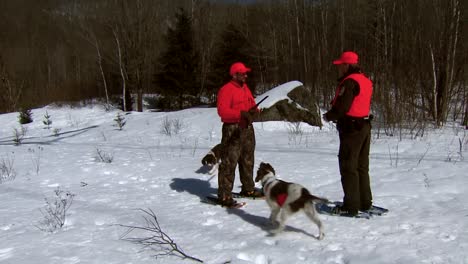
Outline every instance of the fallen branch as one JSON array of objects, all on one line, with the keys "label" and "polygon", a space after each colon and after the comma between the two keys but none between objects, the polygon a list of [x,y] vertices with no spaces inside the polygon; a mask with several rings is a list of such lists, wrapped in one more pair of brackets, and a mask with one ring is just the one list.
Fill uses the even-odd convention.
[{"label": "fallen branch", "polygon": [[[153,250],[158,252],[155,256],[156,258],[162,256],[175,256],[180,257],[183,259],[189,259],[198,262],[203,263],[203,261],[188,255],[176,244],[170,236],[163,232],[159,224],[157,217],[154,212],[150,209],[146,210],[142,209],[138,209],[147,215],[143,216],[146,225],[142,227],[136,226],[122,225],[118,225],[129,229],[121,236],[120,239],[141,245],[145,248],[149,248]],[[150,235],[146,237],[128,237],[130,233],[136,230],[148,232]]]}]

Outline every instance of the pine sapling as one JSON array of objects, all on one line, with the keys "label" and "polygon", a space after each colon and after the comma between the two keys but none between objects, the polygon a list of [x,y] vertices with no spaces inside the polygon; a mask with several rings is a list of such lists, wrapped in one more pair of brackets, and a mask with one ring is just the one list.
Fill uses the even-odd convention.
[{"label": "pine sapling", "polygon": [[58,137],[60,134],[61,129],[59,128],[54,128],[53,131],[54,136]]},{"label": "pine sapling", "polygon": [[50,129],[50,125],[52,124],[51,116],[49,115],[47,111],[45,112],[47,113],[45,113],[43,121],[44,125],[48,126],[47,127],[47,129]]},{"label": "pine sapling", "polygon": [[13,141],[16,146],[22,145],[21,144],[22,142],[27,130],[24,126],[21,126],[21,129],[19,130],[16,128],[13,129]]},{"label": "pine sapling", "polygon": [[115,119],[114,120],[116,123],[120,131],[121,129],[122,131],[123,126],[125,126],[126,122],[125,118],[119,113],[117,113],[117,115]]},{"label": "pine sapling", "polygon": [[19,114],[18,119],[19,117],[19,123],[22,124],[27,124],[33,122],[32,115],[32,113],[30,109],[22,109]]}]

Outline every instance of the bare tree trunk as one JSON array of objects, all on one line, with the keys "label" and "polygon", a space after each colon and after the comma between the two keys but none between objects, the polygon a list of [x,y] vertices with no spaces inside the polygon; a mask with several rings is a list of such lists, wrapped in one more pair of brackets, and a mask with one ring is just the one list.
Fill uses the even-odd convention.
[{"label": "bare tree trunk", "polygon": [[7,112],[10,112],[18,110],[18,103],[21,96],[24,85],[24,82],[19,85],[17,85],[13,86],[9,78],[7,77],[1,76],[5,90],[3,91],[7,92],[4,94],[6,103],[6,108]]},{"label": "bare tree trunk", "polygon": [[340,9],[341,13],[340,33],[340,51],[344,51],[345,35],[345,11],[344,0],[341,1]]},{"label": "bare tree trunk", "polygon": [[[270,33],[272,44],[272,56],[273,60],[272,63],[273,68],[277,68],[279,65],[279,56],[278,43],[280,43],[281,42],[279,34],[277,33],[279,30],[275,25],[275,15],[272,3],[267,6],[268,10],[268,15],[269,17],[268,22],[268,26],[271,30]],[[280,75],[278,71],[279,70],[275,70],[271,79],[272,82],[276,84],[278,83],[280,79]],[[267,69],[270,67],[266,67]]]},{"label": "bare tree trunk", "polygon": [[103,68],[102,62],[102,58],[100,50],[99,44],[95,35],[93,34],[94,39],[95,43],[95,47],[96,47],[98,63],[100,70],[101,75],[103,82],[104,89],[106,98],[106,107],[107,109],[110,105],[110,102],[108,92],[107,83],[105,75]]},{"label": "bare tree trunk", "polygon": [[294,0],[295,18],[296,34],[297,44],[297,48],[300,48],[301,44],[300,34],[299,17],[298,7],[297,0]]},{"label": "bare tree trunk", "polygon": [[446,91],[445,95],[446,101],[443,108],[444,122],[447,118],[450,106],[450,99],[453,98],[451,95],[455,85],[454,84],[455,61],[457,48],[458,39],[459,31],[460,17],[460,13],[459,0],[452,0],[451,2],[453,5],[451,11],[449,31],[450,33],[449,42],[447,50],[447,54],[446,73],[447,71]]},{"label": "bare tree trunk", "polygon": [[446,16],[446,27],[444,27],[444,32],[445,38],[441,36],[443,40],[440,52],[443,55],[439,64],[439,72],[437,87],[437,93],[436,102],[437,106],[436,113],[437,111],[436,120],[437,126],[441,126],[446,122],[451,99],[450,96],[454,88],[454,76],[455,66],[456,50],[458,41],[460,18],[460,9],[458,0],[450,0]]},{"label": "bare tree trunk", "polygon": [[[52,69],[50,60],[48,60],[47,63],[47,82],[46,87],[47,91],[50,91],[52,86],[51,84],[52,76]],[[47,57],[49,58],[52,56],[49,54],[49,50],[47,47],[46,51],[47,53]]]},{"label": "bare tree trunk", "polygon": [[0,87],[3,92],[0,96],[0,103],[3,103],[3,106],[0,107],[0,111],[4,110],[8,112],[16,111],[19,100],[21,97],[24,85],[24,81],[19,85],[13,80],[12,80],[8,73],[1,57],[0,58]]},{"label": "bare tree trunk", "polygon": [[435,121],[439,120],[438,119],[437,100],[438,95],[437,94],[437,78],[436,65],[434,57],[434,53],[431,44],[429,44],[429,48],[431,56],[432,67],[433,75],[433,80],[432,95],[433,101],[432,110],[432,114]]},{"label": "bare tree trunk", "polygon": [[464,86],[465,88],[464,87],[465,91],[464,94],[465,94],[463,102],[464,102],[464,108],[465,108],[463,121],[463,125],[467,126],[466,127],[467,130],[468,128],[468,98],[466,90],[466,86]]},{"label": "bare tree trunk", "polygon": [[78,84],[80,88],[82,84],[81,77],[81,61],[79,56],[77,55],[75,55],[76,63],[76,79],[78,83]]},{"label": "bare tree trunk", "polygon": [[[317,61],[318,67],[317,65],[318,76],[322,78],[321,69],[323,69],[326,60],[330,57],[329,54],[330,48],[329,50],[328,35],[328,29],[327,25],[329,24],[329,7],[327,3],[320,11],[320,23],[321,21],[320,30],[322,31],[318,38],[321,39],[320,49],[317,56]],[[322,91],[323,101],[323,105],[324,109],[329,107],[330,95],[332,94],[331,89],[325,88],[320,88]],[[327,84],[328,82],[326,77],[322,79],[321,84]]]},{"label": "bare tree trunk", "polygon": [[113,29],[113,32],[117,46],[119,63],[120,72],[122,80],[122,97],[123,107],[123,111],[127,112],[126,95],[126,79],[124,67],[122,61],[122,56],[120,42],[115,29]]},{"label": "bare tree trunk", "polygon": [[143,98],[142,83],[140,71],[139,67],[136,71],[137,83],[137,111],[139,112],[143,112]]}]

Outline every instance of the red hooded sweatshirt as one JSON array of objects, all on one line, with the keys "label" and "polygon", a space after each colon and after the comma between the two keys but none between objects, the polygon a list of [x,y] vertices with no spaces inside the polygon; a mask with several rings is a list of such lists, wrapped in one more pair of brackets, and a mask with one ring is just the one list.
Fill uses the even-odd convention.
[{"label": "red hooded sweatshirt", "polygon": [[218,93],[217,100],[217,110],[222,122],[227,123],[240,123],[240,111],[247,111],[256,105],[255,101],[249,88],[245,83],[241,86],[236,81],[230,81],[221,88]]}]

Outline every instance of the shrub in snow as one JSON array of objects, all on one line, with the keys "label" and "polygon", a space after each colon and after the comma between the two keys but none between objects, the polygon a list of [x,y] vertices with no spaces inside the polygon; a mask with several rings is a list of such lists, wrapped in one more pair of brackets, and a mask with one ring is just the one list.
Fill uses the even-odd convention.
[{"label": "shrub in snow", "polygon": [[36,173],[36,175],[38,175],[40,170],[40,163],[42,155],[43,147],[39,146],[38,145],[37,150],[33,148],[28,148],[28,152],[31,153],[31,159],[33,163],[33,167]]},{"label": "shrub in snow", "polygon": [[19,130],[16,128],[13,129],[13,141],[16,146],[21,145],[23,139],[27,131],[27,129],[23,126],[21,126],[21,128]]},{"label": "shrub in snow", "polygon": [[54,136],[57,136],[55,137],[59,136],[59,134],[61,130],[60,128],[54,128],[53,131]]},{"label": "shrub in snow", "polygon": [[167,116],[163,121],[161,125],[161,133],[170,136],[175,135],[180,133],[184,125],[182,121],[179,119],[169,119]]},{"label": "shrub in snow", "polygon": [[98,148],[96,150],[97,153],[96,160],[100,162],[108,163],[112,163],[113,159],[113,155],[106,152]]},{"label": "shrub in snow", "polygon": [[2,157],[2,159],[0,161],[0,184],[4,182],[14,180],[16,177],[16,172],[13,167],[14,163],[14,157],[5,156],[7,157]]},{"label": "shrub in snow", "polygon": [[46,205],[44,209],[40,210],[44,218],[44,219],[40,221],[38,225],[35,226],[42,231],[53,233],[64,226],[68,210],[72,204],[75,195],[68,191],[63,191],[58,188],[54,191],[55,197],[51,200],[45,198]]}]

